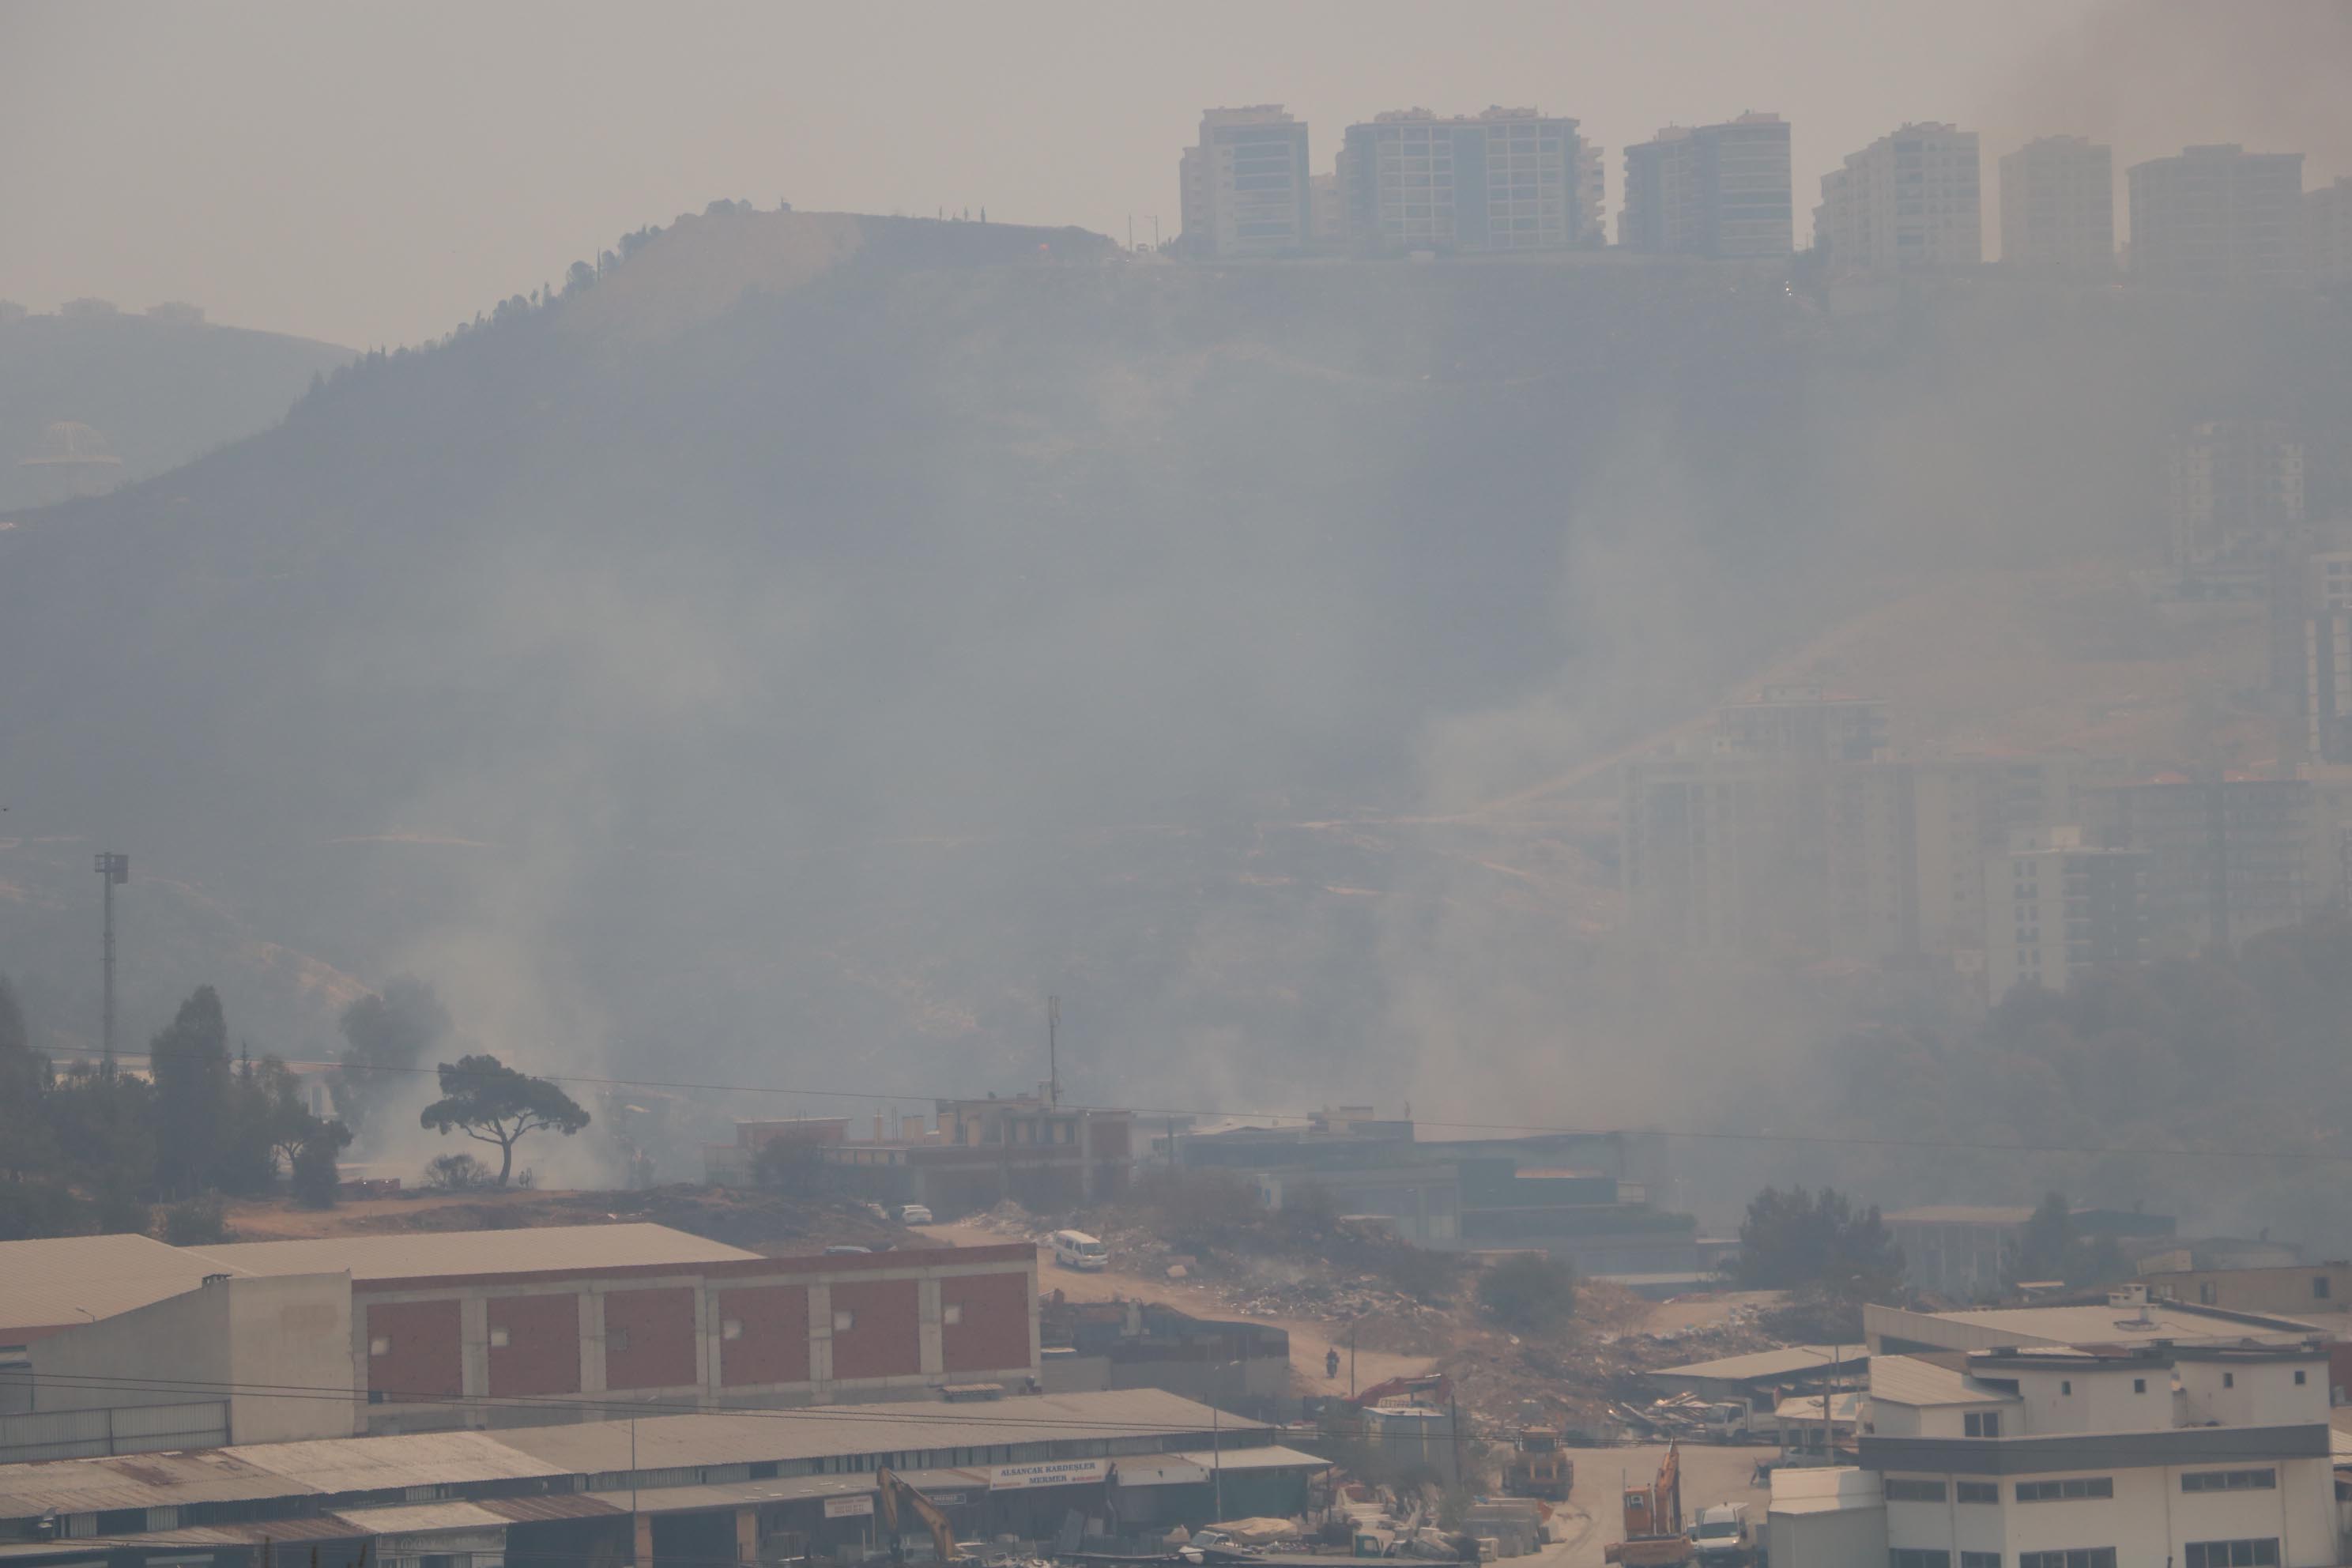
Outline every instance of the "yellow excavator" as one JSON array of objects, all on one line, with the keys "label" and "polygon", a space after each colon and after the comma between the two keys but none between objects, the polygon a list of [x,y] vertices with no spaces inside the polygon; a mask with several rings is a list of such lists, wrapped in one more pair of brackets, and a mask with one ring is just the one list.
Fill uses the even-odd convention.
[{"label": "yellow excavator", "polygon": [[1625,1488],[1622,1496],[1623,1540],[1604,1548],[1604,1562],[1633,1568],[1678,1568],[1694,1561],[1697,1548],[1684,1528],[1679,1485],[1678,1445],[1670,1443],[1653,1484],[1645,1488]]},{"label": "yellow excavator", "polygon": [[958,1560],[953,1528],[944,1512],[915,1487],[889,1468],[878,1468],[877,1474],[880,1510],[893,1563],[903,1562],[901,1511],[902,1506],[924,1525],[931,1535],[938,1561],[943,1564]]}]

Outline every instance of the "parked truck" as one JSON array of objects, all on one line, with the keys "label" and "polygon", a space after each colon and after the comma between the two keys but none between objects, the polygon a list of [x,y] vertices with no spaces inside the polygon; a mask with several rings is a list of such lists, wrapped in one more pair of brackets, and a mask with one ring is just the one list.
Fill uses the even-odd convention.
[{"label": "parked truck", "polygon": [[1698,1509],[1694,1517],[1690,1532],[1697,1563],[1704,1568],[1751,1568],[1758,1559],[1758,1543],[1744,1504],[1724,1503]]}]

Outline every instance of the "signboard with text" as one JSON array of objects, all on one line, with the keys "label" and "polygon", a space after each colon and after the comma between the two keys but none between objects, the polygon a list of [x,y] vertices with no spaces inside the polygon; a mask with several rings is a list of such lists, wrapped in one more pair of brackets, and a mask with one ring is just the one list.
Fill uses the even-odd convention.
[{"label": "signboard with text", "polygon": [[1107,1477],[1110,1461],[1105,1458],[1004,1465],[992,1468],[990,1477],[991,1491],[1103,1482]]},{"label": "signboard with text", "polygon": [[872,1495],[832,1496],[824,1500],[824,1516],[828,1519],[837,1519],[872,1516],[875,1511],[875,1499]]}]

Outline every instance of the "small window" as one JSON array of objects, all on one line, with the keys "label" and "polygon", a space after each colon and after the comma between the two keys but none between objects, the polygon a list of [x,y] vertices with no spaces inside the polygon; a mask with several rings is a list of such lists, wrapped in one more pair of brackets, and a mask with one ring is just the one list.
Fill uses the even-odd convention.
[{"label": "small window", "polygon": [[504,1348],[509,1344],[509,1331],[505,1326],[492,1326],[488,1331],[488,1342],[491,1348]]},{"label": "small window", "polygon": [[1970,1437],[1997,1437],[2000,1436],[2000,1412],[1995,1411],[1968,1413],[1964,1415],[1964,1435]]},{"label": "small window", "polygon": [[835,1310],[833,1325],[835,1332],[845,1332],[854,1330],[856,1321],[854,1310]]},{"label": "small window", "polygon": [[2227,1388],[2234,1388],[2234,1373],[2225,1372],[2222,1376],[2222,1387]]},{"label": "small window", "polygon": [[630,1336],[627,1328],[608,1330],[606,1340],[608,1352],[626,1352],[630,1347]]},{"label": "small window", "polygon": [[1999,1500],[1998,1486],[1992,1483],[1962,1480],[1955,1484],[1956,1501],[1964,1504],[1997,1504]]},{"label": "small window", "polygon": [[942,1316],[943,1323],[950,1326],[961,1324],[962,1319],[962,1308],[961,1303],[950,1303],[943,1306]]},{"label": "small window", "polygon": [[2297,1386],[2305,1386],[2307,1383],[2307,1372],[2304,1369],[2296,1369],[2294,1373],[2294,1384]]},{"label": "small window", "polygon": [[739,1341],[742,1338],[743,1327],[741,1321],[738,1319],[727,1319],[722,1321],[721,1330],[721,1341]]},{"label": "small window", "polygon": [[2134,1378],[2133,1389],[2134,1394],[2144,1394],[2147,1391],[2146,1378]]},{"label": "small window", "polygon": [[2312,1279],[2312,1295],[2315,1300],[2326,1300],[2330,1298],[2331,1290],[2331,1280],[2326,1277],[2322,1276]]},{"label": "small window", "polygon": [[376,1335],[371,1337],[369,1343],[369,1352],[372,1357],[380,1357],[389,1355],[391,1349],[391,1341],[388,1335]]},{"label": "small window", "polygon": [[2062,1379],[2060,1388],[2061,1396],[2071,1396],[2072,1392],[2071,1380]]}]

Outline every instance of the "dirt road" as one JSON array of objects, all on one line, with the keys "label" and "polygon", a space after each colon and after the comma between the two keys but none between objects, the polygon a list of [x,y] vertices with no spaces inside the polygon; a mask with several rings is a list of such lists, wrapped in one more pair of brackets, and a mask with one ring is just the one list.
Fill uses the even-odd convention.
[{"label": "dirt road", "polygon": [[[1139,1300],[1164,1303],[1201,1318],[1238,1318],[1213,1289],[1189,1281],[1159,1279],[1112,1269],[1087,1273],[1061,1268],[1041,1248],[1040,1289],[1045,1295],[1059,1289],[1068,1300]],[[1251,1317],[1247,1321],[1284,1329],[1289,1336],[1293,1385],[1301,1394],[1323,1395],[1349,1393],[1350,1354],[1344,1327],[1308,1320]],[[1353,1352],[1354,1387],[1364,1387],[1397,1376],[1417,1375],[1430,1370],[1432,1359],[1360,1349]],[[924,1236],[952,1245],[1003,1245],[1009,1239],[1003,1234],[965,1222],[913,1227]],[[1325,1376],[1327,1352],[1339,1351],[1339,1365],[1336,1379]]]},{"label": "dirt road", "polygon": [[[1622,1539],[1622,1488],[1645,1484],[1654,1478],[1665,1452],[1664,1446],[1644,1446],[1575,1450],[1576,1476],[1570,1504],[1554,1516],[1555,1544],[1525,1562],[1534,1568],[1601,1568],[1605,1546]],[[1682,1496],[1686,1519],[1701,1508],[1727,1502],[1747,1503],[1751,1522],[1762,1522],[1770,1492],[1750,1484],[1754,1464],[1775,1452],[1765,1447],[1685,1446],[1681,1448]]]}]

